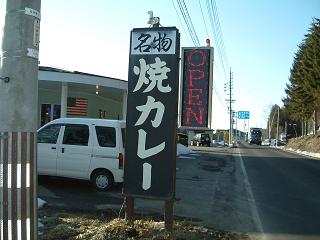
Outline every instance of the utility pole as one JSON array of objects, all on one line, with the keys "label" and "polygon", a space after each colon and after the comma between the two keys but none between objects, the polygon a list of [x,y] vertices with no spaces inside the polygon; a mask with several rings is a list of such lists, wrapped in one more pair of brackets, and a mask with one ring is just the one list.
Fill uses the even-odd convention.
[{"label": "utility pole", "polygon": [[277,123],[277,135],[276,133],[277,137],[276,142],[276,146],[278,146],[279,132],[279,116],[280,106],[278,106],[278,110]]},{"label": "utility pole", "polygon": [[37,151],[36,132],[38,125],[38,61],[40,18],[40,10],[41,0],[7,0],[6,5],[6,12],[2,46],[1,45],[0,82],[0,162],[1,166],[0,175],[1,180],[0,193],[0,199],[1,203],[0,208],[0,233],[1,239],[24,239],[37,240],[37,170],[36,166],[37,158]]},{"label": "utility pole", "polygon": [[231,71],[231,67],[230,69],[230,73],[229,86],[229,114],[230,118],[229,135],[229,144],[232,144],[233,134],[233,118],[232,101],[232,87],[233,89],[232,83],[233,75]]}]

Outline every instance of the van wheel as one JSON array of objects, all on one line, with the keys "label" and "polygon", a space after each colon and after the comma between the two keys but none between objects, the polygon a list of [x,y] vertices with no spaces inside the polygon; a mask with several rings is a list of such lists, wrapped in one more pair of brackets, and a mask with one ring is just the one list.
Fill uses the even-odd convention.
[{"label": "van wheel", "polygon": [[99,191],[106,191],[113,185],[114,179],[113,181],[113,177],[109,172],[102,170],[95,173],[92,178],[92,183],[95,188]]}]

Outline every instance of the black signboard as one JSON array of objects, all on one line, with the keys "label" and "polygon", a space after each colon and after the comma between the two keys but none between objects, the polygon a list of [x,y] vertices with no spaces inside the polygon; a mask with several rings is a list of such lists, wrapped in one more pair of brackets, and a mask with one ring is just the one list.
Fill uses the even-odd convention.
[{"label": "black signboard", "polygon": [[212,68],[213,48],[204,47],[202,48],[183,48],[182,51],[183,54],[182,59],[182,68],[181,111],[181,126],[197,129],[208,129],[211,121],[211,113],[212,75],[211,77]]},{"label": "black signboard", "polygon": [[176,145],[176,134],[177,116],[179,53],[180,45],[179,31],[175,28],[164,28],[151,28],[133,29],[131,32],[130,53],[128,79],[128,94],[126,128],[126,141],[123,194],[127,196],[152,198],[161,199],[172,199],[174,195],[175,177]]}]

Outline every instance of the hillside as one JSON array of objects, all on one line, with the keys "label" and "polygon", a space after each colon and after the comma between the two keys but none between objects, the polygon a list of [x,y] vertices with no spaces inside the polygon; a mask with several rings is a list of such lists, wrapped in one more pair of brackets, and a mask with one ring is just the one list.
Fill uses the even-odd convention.
[{"label": "hillside", "polygon": [[289,139],[288,143],[286,146],[287,149],[290,148],[297,150],[299,150],[314,153],[320,153],[320,133],[316,134],[318,135],[311,135],[303,137]]}]

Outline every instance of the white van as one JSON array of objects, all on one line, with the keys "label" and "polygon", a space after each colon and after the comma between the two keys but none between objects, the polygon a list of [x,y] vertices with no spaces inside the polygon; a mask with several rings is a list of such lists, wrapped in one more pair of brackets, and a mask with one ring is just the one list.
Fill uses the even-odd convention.
[{"label": "white van", "polygon": [[125,120],[90,119],[86,118],[61,118],[49,122],[38,130],[38,174],[43,175],[64,177],[87,180],[91,181],[94,187],[100,191],[104,191],[110,188],[113,183],[118,183],[123,182],[124,150],[125,134]]}]

